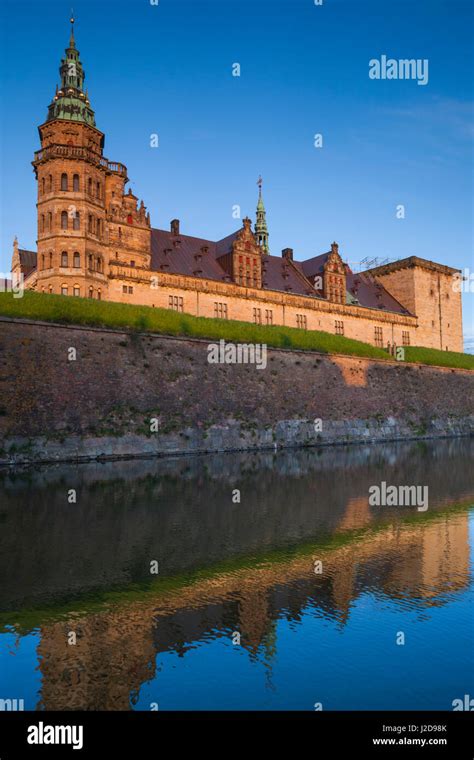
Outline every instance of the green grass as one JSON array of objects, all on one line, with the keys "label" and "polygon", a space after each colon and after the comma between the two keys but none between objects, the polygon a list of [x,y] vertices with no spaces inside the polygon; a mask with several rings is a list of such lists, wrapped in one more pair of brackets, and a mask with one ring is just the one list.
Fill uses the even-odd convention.
[{"label": "green grass", "polygon": [[[263,326],[239,321],[211,319],[178,313],[171,310],[87,299],[36,293],[26,291],[22,298],[14,298],[12,293],[0,293],[0,315],[4,316],[69,324],[106,327],[114,329],[156,333],[174,336],[182,336],[247,343],[258,343],[279,348],[310,350],[328,354],[335,353],[381,359],[390,359],[386,351],[363,342],[321,331],[310,331],[280,326]],[[411,346],[405,348],[405,361],[410,362],[474,370],[474,355]]]},{"label": "green grass", "polygon": [[430,365],[474,370],[474,355],[428,348],[411,346],[405,347],[405,360],[409,362],[420,363]]},{"label": "green grass", "polygon": [[182,336],[247,343],[265,343],[269,346],[318,351],[324,353],[339,353],[374,358],[389,358],[387,353],[383,350],[362,342],[320,331],[307,331],[295,328],[276,326],[262,326],[244,322],[196,317],[165,309],[54,295],[25,292],[22,298],[15,299],[11,293],[0,293],[0,315],[5,316],[70,324],[95,326]]}]

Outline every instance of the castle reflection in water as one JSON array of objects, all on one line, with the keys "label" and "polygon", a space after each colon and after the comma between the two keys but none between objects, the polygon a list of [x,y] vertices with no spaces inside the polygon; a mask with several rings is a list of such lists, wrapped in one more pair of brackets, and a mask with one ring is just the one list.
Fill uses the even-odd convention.
[{"label": "castle reflection in water", "polygon": [[[473,504],[474,490],[470,468],[473,444],[469,439],[425,443],[214,456],[182,459],[52,467],[6,473],[0,478],[2,530],[0,540],[1,605],[4,628],[24,636],[28,627],[17,623],[22,610],[48,609],[48,614],[37,612],[39,639],[36,654],[42,682],[37,708],[127,710],[144,684],[157,677],[157,654],[171,652],[183,658],[198,643],[210,638],[230,640],[237,631],[249,658],[270,664],[278,651],[277,621],[284,619],[297,625],[308,608],[343,632],[357,598],[368,592],[405,610],[423,612],[448,604],[470,584],[469,512],[452,506]],[[368,488],[382,479],[394,485],[428,484],[431,501],[427,515],[408,508],[368,507]],[[152,559],[160,563],[160,582],[153,584],[149,570]],[[118,597],[101,600],[101,594],[120,588]],[[76,489],[77,504],[68,503],[68,489]],[[67,644],[70,630],[77,633],[77,645]],[[241,491],[241,503],[232,503],[232,490]],[[323,560],[323,573],[315,573],[315,560]]]}]

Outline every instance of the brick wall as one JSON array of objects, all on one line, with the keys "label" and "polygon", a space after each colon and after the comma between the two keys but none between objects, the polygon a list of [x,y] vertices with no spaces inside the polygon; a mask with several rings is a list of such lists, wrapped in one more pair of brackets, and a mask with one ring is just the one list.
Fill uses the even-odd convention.
[{"label": "brick wall", "polygon": [[[116,437],[131,435],[150,436],[149,419],[159,419],[160,435],[173,435],[183,450],[196,431],[205,435],[211,426],[224,427],[235,423],[252,436],[257,429],[267,444],[275,440],[277,425],[285,421],[284,443],[308,442],[300,436],[313,436],[313,419],[321,418],[324,434],[316,439],[325,441],[325,430],[333,430],[332,440],[345,440],[355,425],[367,420],[361,438],[373,422],[386,425],[389,418],[405,425],[403,436],[426,434],[434,420],[461,421],[464,433],[470,416],[474,414],[474,372],[338,356],[268,349],[266,369],[259,370],[253,365],[208,364],[207,341],[170,338],[147,334],[130,334],[100,329],[65,327],[0,319],[0,449],[15,438]],[[289,424],[307,420],[305,432]],[[70,348],[76,351],[76,361],[69,361]],[[450,432],[441,425],[437,434]]]}]

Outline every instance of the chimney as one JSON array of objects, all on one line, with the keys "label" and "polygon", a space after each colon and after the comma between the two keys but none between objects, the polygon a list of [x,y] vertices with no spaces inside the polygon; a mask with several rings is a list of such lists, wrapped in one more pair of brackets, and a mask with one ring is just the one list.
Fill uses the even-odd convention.
[{"label": "chimney", "polygon": [[292,261],[293,259],[293,249],[291,248],[286,248],[282,250],[282,257]]},{"label": "chimney", "polygon": [[179,219],[173,219],[170,224],[170,229],[172,234],[175,235],[179,235],[180,233],[180,229],[179,231],[180,224]]}]

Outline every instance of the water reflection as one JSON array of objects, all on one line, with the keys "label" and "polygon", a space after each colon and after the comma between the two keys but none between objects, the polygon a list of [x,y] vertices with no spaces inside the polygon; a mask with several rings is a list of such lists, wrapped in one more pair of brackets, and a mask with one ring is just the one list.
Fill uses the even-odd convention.
[{"label": "water reflection", "polygon": [[[472,440],[425,443],[217,456],[185,459],[53,467],[4,473],[2,483],[0,555],[1,603],[4,636],[38,636],[30,668],[39,667],[40,684],[30,706],[45,709],[147,709],[156,697],[163,709],[210,707],[301,707],[306,703],[307,677],[324,683],[323,668],[305,641],[318,642],[340,688],[336,693],[325,687],[335,707],[353,709],[344,680],[349,668],[360,681],[363,673],[375,683],[382,663],[356,647],[359,635],[367,643],[375,633],[392,657],[399,656],[383,637],[414,625],[412,639],[423,629],[425,650],[430,636],[442,636],[453,657],[452,683],[441,686],[433,697],[456,688],[455,679],[469,661],[464,598],[470,591],[469,505],[474,499],[471,470]],[[392,484],[429,485],[430,509],[423,515],[411,509],[368,507],[368,488],[383,479]],[[457,609],[458,643],[454,653],[445,622],[433,619],[437,611]],[[421,643],[409,652],[414,681],[424,669]],[[382,706],[394,707],[409,694],[406,684]],[[231,692],[224,673],[234,672],[244,685]],[[150,575],[150,561],[159,561],[159,580]],[[77,646],[67,644],[70,630],[77,632]],[[233,489],[240,489],[241,503],[232,502]],[[76,490],[77,503],[68,502],[69,489]],[[240,648],[231,643],[234,632],[240,633]],[[321,560],[323,573],[314,572]]]}]

